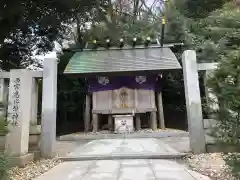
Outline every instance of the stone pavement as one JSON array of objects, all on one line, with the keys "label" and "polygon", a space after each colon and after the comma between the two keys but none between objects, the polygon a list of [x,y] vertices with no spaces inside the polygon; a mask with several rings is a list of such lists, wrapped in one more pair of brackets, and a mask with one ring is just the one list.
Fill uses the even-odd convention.
[{"label": "stone pavement", "polygon": [[147,159],[156,158],[160,159],[167,158],[179,158],[185,155],[184,153],[181,153],[169,146],[169,145],[158,139],[150,138],[139,138],[135,139],[110,139],[94,140],[86,144],[75,149],[73,152],[62,158],[64,160],[89,160],[124,159]]},{"label": "stone pavement", "polygon": [[186,167],[174,161],[168,160],[102,160],[100,161],[83,161],[65,162],[57,166],[48,172],[41,176],[34,180],[211,180],[207,177],[199,174],[190,170]]},{"label": "stone pavement", "polygon": [[[85,144],[79,144],[72,153],[68,154],[63,160],[67,160],[70,162],[64,162],[54,168],[48,172],[37,178],[34,180],[103,180],[101,179],[108,180],[210,180],[209,178],[192,171],[187,168],[186,166],[182,165],[171,159],[182,156],[182,153],[168,145],[163,139],[145,138],[139,138],[135,139],[110,139],[94,140]],[[162,159],[164,158],[168,158],[170,160]]]},{"label": "stone pavement", "polygon": [[128,134],[111,134],[113,133],[105,134],[100,134],[102,133],[96,134],[81,134],[83,133],[77,134],[71,134],[60,136],[58,139],[61,141],[76,141],[89,140],[108,139],[115,139],[124,138],[124,136],[129,139],[130,138],[157,138],[176,137],[188,137],[189,135],[189,133],[188,132],[180,131],[168,130],[170,131],[166,131],[142,132],[135,132]]}]

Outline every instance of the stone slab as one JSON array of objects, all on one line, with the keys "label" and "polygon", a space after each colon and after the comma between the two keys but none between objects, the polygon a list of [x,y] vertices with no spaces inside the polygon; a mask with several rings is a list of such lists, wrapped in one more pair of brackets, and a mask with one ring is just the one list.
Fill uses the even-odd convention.
[{"label": "stone slab", "polygon": [[95,140],[88,143],[75,149],[72,153],[70,153],[65,157],[63,157],[60,159],[69,161],[74,160],[93,160],[114,159],[146,159],[165,158],[169,159],[170,158],[180,158],[187,154],[181,153],[172,148],[168,145],[161,141],[153,138],[146,139],[142,138],[137,139],[111,139]]},{"label": "stone slab", "polygon": [[114,155],[123,154],[132,154],[141,153],[146,154],[150,152],[151,153],[175,153],[173,154],[179,153],[174,149],[172,148],[168,145],[164,143],[159,140],[152,138],[147,139],[141,138],[137,138],[139,139],[111,139],[95,140],[88,143],[83,146],[81,146],[78,148],[73,152],[69,154],[69,156],[73,156],[94,155],[109,155],[116,154]]},{"label": "stone slab", "polygon": [[36,178],[35,180],[74,180],[80,180],[86,174],[93,163],[93,161],[85,161],[83,162],[65,162],[55,167],[46,173]]},{"label": "stone slab", "polygon": [[124,134],[125,135],[119,134],[96,134],[98,135],[92,134],[87,135],[81,134],[72,134],[60,136],[58,139],[60,141],[75,141],[90,140],[107,139],[111,139],[134,138],[132,139],[139,138],[157,138],[176,137],[188,137],[190,133],[186,132],[150,132],[152,133],[146,132],[134,132],[136,133]]},{"label": "stone slab", "polygon": [[180,159],[189,155],[188,153],[181,153],[177,154],[143,154],[135,155],[137,154],[117,155],[97,155],[76,157],[72,156],[62,157],[58,157],[63,161],[81,161],[98,160],[114,160],[129,159],[127,160],[134,159]]},{"label": "stone slab", "polygon": [[178,163],[172,160],[125,160],[97,161],[65,162],[57,166],[48,172],[34,180],[44,180],[48,179],[55,180],[108,180],[210,180],[209,178],[198,173],[190,170],[185,166]]}]

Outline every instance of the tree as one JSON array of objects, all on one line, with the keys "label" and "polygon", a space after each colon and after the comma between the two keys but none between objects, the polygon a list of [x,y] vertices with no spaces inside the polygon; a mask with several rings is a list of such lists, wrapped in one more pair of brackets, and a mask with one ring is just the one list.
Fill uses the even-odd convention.
[{"label": "tree", "polygon": [[183,4],[182,2],[182,12],[188,17],[195,19],[199,19],[205,18],[212,12],[218,9],[221,9],[223,5],[227,2],[232,1],[230,0],[185,0]]},{"label": "tree", "polygon": [[[219,59],[219,65],[217,70],[213,73],[211,78],[208,80],[208,84],[211,89],[212,93],[216,95],[219,108],[213,111],[217,124],[213,131],[213,135],[217,138],[218,141],[226,145],[233,145],[239,153],[240,149],[240,99],[239,93],[240,81],[240,37],[239,39],[240,31],[239,29],[240,25],[239,17],[240,19],[240,13],[239,8],[232,3],[227,4],[220,10],[215,11],[212,15],[207,18],[206,21],[209,24],[207,34],[211,39],[217,46],[219,50],[216,53]],[[227,164],[231,167],[234,174],[238,178],[240,178],[240,154],[228,154],[225,159]]]},{"label": "tree", "polygon": [[17,68],[26,67],[30,64],[39,65],[33,55],[49,52],[54,48],[54,42],[56,41],[61,44],[64,38],[63,38],[69,29],[69,25],[75,20],[75,14],[86,16],[88,12],[95,8],[99,7],[102,1],[93,0],[85,1],[71,0],[67,1],[61,0],[56,1],[40,0],[2,0],[0,4],[0,58],[1,62],[0,67],[5,70],[8,70],[12,68]]}]

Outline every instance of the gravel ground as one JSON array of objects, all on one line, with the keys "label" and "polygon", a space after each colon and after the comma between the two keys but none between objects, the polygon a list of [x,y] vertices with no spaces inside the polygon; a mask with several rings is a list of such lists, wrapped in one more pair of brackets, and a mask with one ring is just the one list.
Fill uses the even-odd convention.
[{"label": "gravel ground", "polygon": [[67,154],[75,149],[79,144],[83,144],[87,143],[87,141],[77,142],[71,142],[63,141],[59,142],[58,140],[57,145],[57,156],[56,158],[52,159],[42,159],[38,161],[32,162],[30,162],[27,166],[23,168],[15,167],[9,170],[9,172],[10,180],[32,180],[38,176],[46,172],[52,168],[62,162],[57,158],[57,157],[66,155]]},{"label": "gravel ground", "polygon": [[26,167],[22,168],[16,167],[12,168],[9,172],[10,180],[31,180],[40,175],[46,172],[50,169],[59,164],[61,161],[57,159],[44,159],[34,162],[30,162]]},{"label": "gravel ground", "polygon": [[231,174],[230,170],[226,164],[225,163],[224,158],[223,160],[224,155],[220,153],[211,153],[207,154],[193,155],[186,158],[185,161],[192,169],[193,170],[198,172],[204,175],[208,176],[213,180],[237,180],[237,178],[234,178]]}]

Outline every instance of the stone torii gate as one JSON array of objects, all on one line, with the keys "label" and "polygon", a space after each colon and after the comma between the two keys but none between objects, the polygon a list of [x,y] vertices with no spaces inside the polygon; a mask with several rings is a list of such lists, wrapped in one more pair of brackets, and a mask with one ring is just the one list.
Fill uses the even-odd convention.
[{"label": "stone torii gate", "polygon": [[[10,126],[10,131],[7,136],[7,153],[15,157],[28,159],[29,161],[32,158],[28,153],[29,125],[31,117],[31,106],[33,106],[31,99],[31,90],[33,86],[33,78],[42,78],[43,82],[42,99],[41,139],[40,148],[42,157],[46,158],[55,157],[56,131],[56,114],[57,92],[57,59],[45,59],[43,71],[13,70],[9,72],[0,72],[0,78],[10,78],[9,95],[9,109],[8,114],[12,114],[11,110],[17,99],[12,97],[12,93],[16,91],[16,81],[18,81],[19,93],[20,96],[18,100],[20,108],[17,115],[18,117],[16,125],[12,124]],[[190,138],[190,147],[195,154],[206,152],[206,146],[203,123],[202,111],[198,75],[198,70],[211,70],[216,68],[215,64],[209,63],[201,64],[197,64],[196,57],[196,52],[192,50],[188,50],[183,53],[182,58],[183,73],[184,77],[185,92],[187,112],[188,126]],[[8,115],[8,119],[12,122],[13,121],[12,116]]]}]

